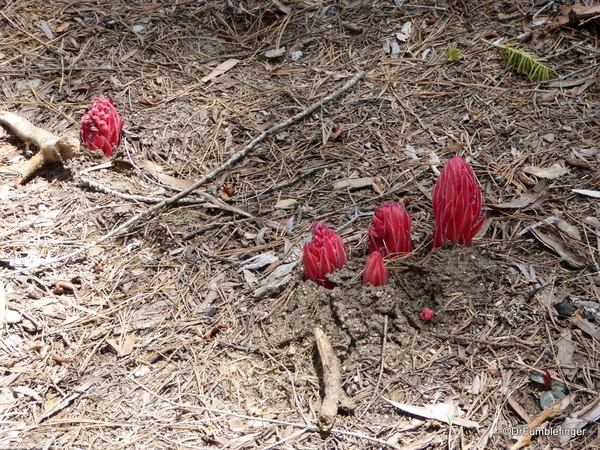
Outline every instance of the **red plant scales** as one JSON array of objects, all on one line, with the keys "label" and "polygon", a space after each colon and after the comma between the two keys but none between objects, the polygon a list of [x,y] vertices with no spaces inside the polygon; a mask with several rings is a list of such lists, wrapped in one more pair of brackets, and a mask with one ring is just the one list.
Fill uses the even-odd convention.
[{"label": "red plant scales", "polygon": [[433,242],[433,248],[441,247],[447,239],[451,243],[469,247],[473,238],[485,223],[486,215],[481,216],[482,206],[481,191],[474,173],[465,159],[460,156],[455,156],[449,160],[443,169],[436,184],[433,189],[432,196],[433,213],[435,218],[435,226]]},{"label": "red plant scales", "polygon": [[363,275],[363,285],[371,284],[376,287],[386,285],[388,282],[388,272],[384,263],[383,257],[379,251],[372,251],[367,259]]},{"label": "red plant scales", "polygon": [[404,208],[402,204],[393,201],[389,201],[376,207],[372,220],[372,225],[368,230],[370,252],[380,252],[382,256],[398,257],[406,254],[412,252],[411,227],[411,220],[409,214]]},{"label": "red plant scales", "polygon": [[432,320],[434,316],[434,311],[426,307],[425,307],[419,315],[419,318],[425,322],[427,323],[428,322]]},{"label": "red plant scales", "polygon": [[326,275],[332,273],[336,270],[341,269],[347,261],[347,254],[341,238],[335,231],[317,221],[314,225],[312,231],[312,240],[306,243],[303,248],[304,273],[306,279],[314,281],[319,285],[331,289],[334,287],[333,283],[326,279]]},{"label": "red plant scales", "polygon": [[112,99],[107,99],[100,97],[93,98],[92,104],[86,113],[82,116],[81,123],[81,139],[84,145],[90,150],[101,150],[106,157],[111,157],[120,144],[123,126],[123,122],[113,105]]}]

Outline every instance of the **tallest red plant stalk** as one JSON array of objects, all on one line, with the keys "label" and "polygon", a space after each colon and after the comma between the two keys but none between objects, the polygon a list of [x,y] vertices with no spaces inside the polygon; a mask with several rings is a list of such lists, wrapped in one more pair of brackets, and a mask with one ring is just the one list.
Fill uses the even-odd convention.
[{"label": "tallest red plant stalk", "polygon": [[462,245],[467,247],[471,245],[471,241],[484,224],[487,215],[481,216],[482,210],[482,204],[481,191],[474,173],[465,159],[460,156],[455,156],[445,165],[433,190],[432,196],[433,212],[435,219],[435,227],[433,243],[433,248],[441,247],[447,240],[454,244]]}]

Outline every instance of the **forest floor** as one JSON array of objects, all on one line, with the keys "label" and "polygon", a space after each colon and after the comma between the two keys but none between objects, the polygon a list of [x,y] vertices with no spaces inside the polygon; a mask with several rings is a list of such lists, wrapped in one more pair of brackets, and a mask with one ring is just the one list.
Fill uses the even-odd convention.
[{"label": "forest floor", "polygon": [[[13,112],[54,133],[78,138],[81,117],[95,96],[111,97],[125,121],[122,146],[112,159],[85,149],[66,164],[51,164],[22,186],[14,182],[19,166],[35,152],[5,128],[0,138],[2,216],[0,226],[0,448],[121,449],[397,449],[600,448],[600,379],[600,213],[599,209],[600,119],[598,22],[592,18],[561,26],[567,14],[553,1],[338,1],[100,1],[8,2],[0,11],[0,109]],[[444,163],[459,154],[471,163],[482,189],[487,221],[470,248],[447,246],[432,250],[431,190]],[[378,288],[361,286],[367,252],[366,235],[375,206],[389,200],[402,201],[412,216],[414,253],[389,263],[390,284]],[[349,252],[349,264],[334,276],[337,286],[330,291],[304,279],[300,251],[317,219],[339,232]],[[317,421],[327,381],[315,342],[315,327],[323,330],[339,361],[342,387],[355,406],[337,415],[331,433],[319,432]],[[556,72],[552,80],[537,83],[509,68],[492,43],[514,44],[547,59],[543,64]],[[203,185],[182,201],[147,210],[200,180]],[[527,426],[555,435],[531,437],[522,431]],[[418,318],[425,306],[436,314],[428,324]],[[305,117],[289,119],[316,105]]]}]

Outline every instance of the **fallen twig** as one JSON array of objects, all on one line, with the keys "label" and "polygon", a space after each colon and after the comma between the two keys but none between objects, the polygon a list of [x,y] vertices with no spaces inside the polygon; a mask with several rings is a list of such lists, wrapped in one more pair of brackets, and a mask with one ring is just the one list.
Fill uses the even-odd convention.
[{"label": "fallen twig", "polygon": [[34,126],[31,122],[16,114],[5,111],[0,111],[0,123],[10,128],[13,133],[28,144],[34,144],[39,150],[35,155],[19,167],[21,177],[17,181],[18,185],[22,184],[29,180],[34,174],[46,164],[54,162],[64,162],[74,157],[79,151],[80,144],[79,139],[62,136],[58,136],[41,128]]},{"label": "fallen twig", "polygon": [[[215,208],[230,212],[247,217],[251,218],[255,217],[248,212],[227,204],[215,197],[205,192],[197,192],[196,194],[203,198],[198,198],[180,199],[177,203],[189,205],[190,204],[205,204],[209,207]],[[142,196],[123,193],[112,189],[94,181],[80,176],[79,180],[83,185],[100,192],[115,196],[123,199],[152,204],[164,201],[164,198]]]},{"label": "fallen twig", "polygon": [[338,410],[341,409],[348,413],[352,413],[356,407],[352,399],[348,397],[342,388],[340,364],[338,359],[334,352],[332,347],[323,331],[317,327],[314,331],[315,338],[322,364],[323,374],[323,380],[325,395],[318,416],[318,426],[320,431],[326,433],[330,433],[333,427]]},{"label": "fallen twig", "polygon": [[340,88],[289,119],[264,131],[244,147],[232,155],[227,162],[202,177],[188,188],[136,215],[112,231],[96,240],[88,246],[57,258],[47,260],[40,264],[2,274],[0,278],[10,276],[44,266],[64,261],[79,255],[96,245],[100,244],[128,229],[142,219],[160,210],[165,207],[176,203],[181,199],[221,173],[243,158],[261,142],[267,137],[278,132],[303,119],[327,103],[342,95],[356,85],[361,78],[365,75],[366,71],[362,71],[357,74]]}]

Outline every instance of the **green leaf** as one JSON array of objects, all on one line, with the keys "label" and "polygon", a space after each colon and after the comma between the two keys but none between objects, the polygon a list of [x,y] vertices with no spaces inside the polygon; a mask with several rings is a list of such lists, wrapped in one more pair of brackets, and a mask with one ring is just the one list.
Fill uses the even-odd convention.
[{"label": "green leaf", "polygon": [[540,397],[540,405],[545,409],[552,405],[557,401],[565,397],[567,395],[563,392],[558,390],[552,390],[543,392]]},{"label": "green leaf", "polygon": [[497,52],[506,62],[507,68],[513,69],[518,73],[525,74],[531,81],[540,82],[551,80],[557,75],[556,71],[550,68],[544,64],[547,60],[539,56],[534,53],[523,50],[517,48],[517,44],[498,44],[490,43],[495,47]]}]

